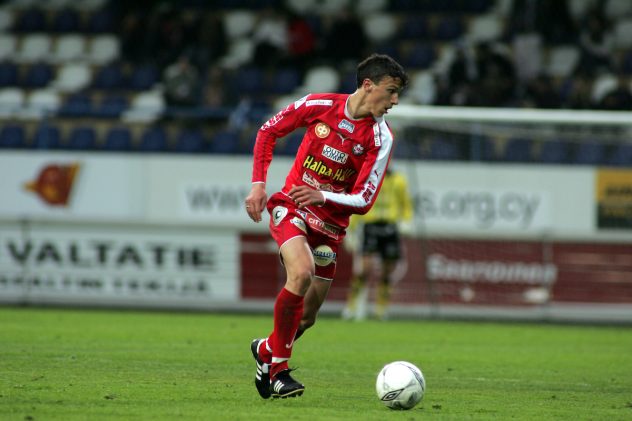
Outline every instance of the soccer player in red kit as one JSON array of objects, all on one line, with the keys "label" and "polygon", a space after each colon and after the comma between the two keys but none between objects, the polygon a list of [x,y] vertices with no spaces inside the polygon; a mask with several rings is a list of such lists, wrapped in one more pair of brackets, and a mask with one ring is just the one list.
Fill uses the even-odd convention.
[{"label": "soccer player in red kit", "polygon": [[[338,248],[344,237],[351,214],[364,214],[371,208],[379,191],[390,160],[393,144],[393,135],[384,118],[390,108],[398,104],[401,92],[408,82],[408,77],[401,65],[387,55],[373,54],[357,65],[357,90],[351,94],[310,94],[289,105],[264,124],[258,132],[254,149],[252,188],[245,200],[246,211],[253,221],[260,222],[264,208],[270,213],[270,233],[279,246],[280,257],[286,271],[286,283],[275,300],[273,331],[266,339],[254,339],[250,349],[257,363],[256,386],[261,398],[284,398],[302,395],[305,387],[290,376],[288,364],[295,340],[308,328],[312,326],[334,278]],[[268,198],[265,188],[267,171],[272,159],[275,141],[300,127],[306,127],[306,131],[282,190]]]}]

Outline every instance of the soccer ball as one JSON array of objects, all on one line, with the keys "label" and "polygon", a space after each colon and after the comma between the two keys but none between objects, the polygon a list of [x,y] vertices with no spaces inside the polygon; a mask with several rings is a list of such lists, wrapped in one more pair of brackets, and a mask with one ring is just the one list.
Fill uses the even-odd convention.
[{"label": "soccer ball", "polygon": [[425,392],[425,379],[420,369],[413,364],[405,361],[395,361],[384,366],[378,374],[376,384],[376,390],[378,397],[382,403],[391,409],[404,410],[411,409],[421,401]]}]

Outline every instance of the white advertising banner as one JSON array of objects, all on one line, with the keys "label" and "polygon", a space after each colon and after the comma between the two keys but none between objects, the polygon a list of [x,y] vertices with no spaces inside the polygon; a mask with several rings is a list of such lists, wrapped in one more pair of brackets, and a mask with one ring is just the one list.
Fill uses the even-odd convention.
[{"label": "white advertising banner", "polygon": [[1,299],[45,301],[59,297],[67,301],[88,300],[101,304],[135,303],[166,304],[185,306],[189,303],[200,305],[236,302],[240,299],[240,276],[238,242],[237,234],[229,231],[154,227],[51,224],[32,224],[26,227],[0,225],[0,295]]}]

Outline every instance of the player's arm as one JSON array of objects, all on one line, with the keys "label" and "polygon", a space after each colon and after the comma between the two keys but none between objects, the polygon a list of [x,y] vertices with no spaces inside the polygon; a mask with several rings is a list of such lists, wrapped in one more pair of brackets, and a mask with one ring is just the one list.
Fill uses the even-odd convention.
[{"label": "player's arm", "polygon": [[374,203],[385,176],[392,150],[393,138],[391,133],[385,122],[377,123],[375,128],[377,141],[376,142],[376,147],[369,150],[365,161],[361,168],[355,184],[350,193],[321,192],[326,202],[331,203],[337,206],[344,208],[347,212],[355,214],[365,214],[370,210]]}]

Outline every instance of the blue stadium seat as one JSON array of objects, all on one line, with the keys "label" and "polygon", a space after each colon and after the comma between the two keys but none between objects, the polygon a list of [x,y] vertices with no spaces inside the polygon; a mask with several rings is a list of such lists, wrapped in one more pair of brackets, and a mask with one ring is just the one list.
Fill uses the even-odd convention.
[{"label": "blue stadium seat", "polygon": [[433,46],[429,44],[419,43],[415,43],[406,53],[404,53],[402,58],[404,65],[411,68],[422,69],[428,68],[432,64],[435,59],[435,51]]},{"label": "blue stadium seat", "polygon": [[432,140],[430,146],[430,153],[429,158],[436,160],[459,160],[463,158],[458,144],[456,139],[450,139],[436,138]]},{"label": "blue stadium seat", "polygon": [[59,33],[67,33],[74,32],[72,33],[80,32],[80,19],[79,12],[75,9],[68,7],[62,9],[57,11],[54,15],[52,19],[52,31]]},{"label": "blue stadium seat", "polygon": [[304,130],[299,130],[301,131],[296,131],[290,134],[284,139],[277,142],[277,147],[278,149],[276,153],[280,155],[289,156],[295,156],[299,148],[303,138],[304,134]]},{"label": "blue stadium seat", "polygon": [[121,65],[118,61],[104,66],[98,69],[93,79],[93,88],[107,90],[126,88],[126,82],[124,73]]},{"label": "blue stadium seat", "polygon": [[213,153],[227,154],[231,154],[236,153],[240,150],[240,134],[232,130],[222,130],[212,135],[209,151]]},{"label": "blue stadium seat", "polygon": [[91,33],[98,34],[109,33],[115,31],[113,15],[111,10],[105,7],[92,13],[88,18],[87,31]]},{"label": "blue stadium seat", "polygon": [[568,141],[560,140],[548,140],[543,143],[540,151],[539,162],[551,164],[560,164],[569,163],[570,159],[570,149]]},{"label": "blue stadium seat", "polygon": [[95,129],[91,127],[84,126],[80,126],[72,129],[72,130],[68,139],[67,146],[69,149],[76,150],[91,150],[95,149],[97,137]]},{"label": "blue stadium seat", "polygon": [[149,128],[144,131],[141,137],[139,145],[139,150],[145,152],[165,152],[169,150],[167,136],[163,128],[158,126],[154,126]]},{"label": "blue stadium seat", "polygon": [[93,107],[93,116],[101,118],[119,118],[124,111],[129,108],[129,100],[123,94],[111,94],[103,97],[100,103]]},{"label": "blue stadium seat", "polygon": [[148,90],[156,84],[160,80],[159,69],[154,65],[150,64],[146,64],[135,67],[132,71],[130,79],[130,88],[137,91],[141,91]]},{"label": "blue stadium seat", "polygon": [[609,160],[609,164],[614,166],[621,167],[632,167],[632,144],[628,143],[623,143],[616,146],[613,150],[610,156]]},{"label": "blue stadium seat", "polygon": [[282,68],[275,72],[274,73],[270,85],[266,90],[267,91],[277,95],[282,94],[288,94],[294,91],[301,83],[301,76],[298,70],[294,68]]},{"label": "blue stadium seat", "polygon": [[15,149],[20,149],[26,147],[26,141],[25,130],[23,126],[14,124],[4,125],[0,131],[0,148]]},{"label": "blue stadium seat", "polygon": [[463,35],[464,31],[464,25],[462,20],[459,16],[449,15],[442,18],[438,23],[434,31],[435,38],[441,41],[453,41],[457,39]]},{"label": "blue stadium seat", "polygon": [[597,141],[585,141],[587,142],[582,142],[578,145],[573,161],[574,163],[584,165],[600,165],[605,163],[606,148],[601,142]]},{"label": "blue stadium seat", "polygon": [[236,71],[234,76],[233,83],[235,91],[246,94],[259,94],[263,93],[265,85],[264,80],[265,78],[263,72],[259,68],[253,67],[246,67]]},{"label": "blue stadium seat", "polygon": [[182,153],[195,153],[204,152],[206,146],[204,137],[203,133],[199,130],[195,129],[185,129],[179,133],[176,138],[175,151]]},{"label": "blue stadium seat", "polygon": [[18,84],[18,69],[17,65],[9,61],[2,61],[0,64],[0,87],[17,86]]},{"label": "blue stadium seat", "polygon": [[37,149],[56,149],[60,148],[61,144],[60,137],[60,131],[58,127],[43,123],[36,130],[33,137],[33,147]]},{"label": "blue stadium seat", "polygon": [[93,114],[93,106],[92,101],[90,96],[84,93],[76,93],[68,96],[65,101],[62,105],[59,111],[59,116],[70,117],[84,117],[89,116]]},{"label": "blue stadium seat", "polygon": [[25,33],[44,32],[46,29],[46,17],[44,11],[38,7],[31,7],[24,10],[18,16],[14,27],[15,31]]},{"label": "blue stadium seat", "polygon": [[517,138],[513,138],[508,140],[504,150],[503,159],[508,162],[532,162],[532,153],[531,149],[532,145],[532,141],[529,139]]},{"label": "blue stadium seat", "polygon": [[429,36],[430,32],[427,21],[424,16],[414,15],[405,15],[402,19],[397,37],[401,40],[426,40]]},{"label": "blue stadium seat", "polygon": [[21,85],[25,87],[32,88],[41,88],[47,86],[51,81],[53,77],[53,69],[51,65],[47,63],[42,62],[38,62],[31,65],[27,70]]},{"label": "blue stadium seat", "polygon": [[123,152],[124,151],[131,151],[132,147],[132,136],[130,130],[126,127],[112,127],[107,133],[103,145],[103,149],[107,151]]}]

